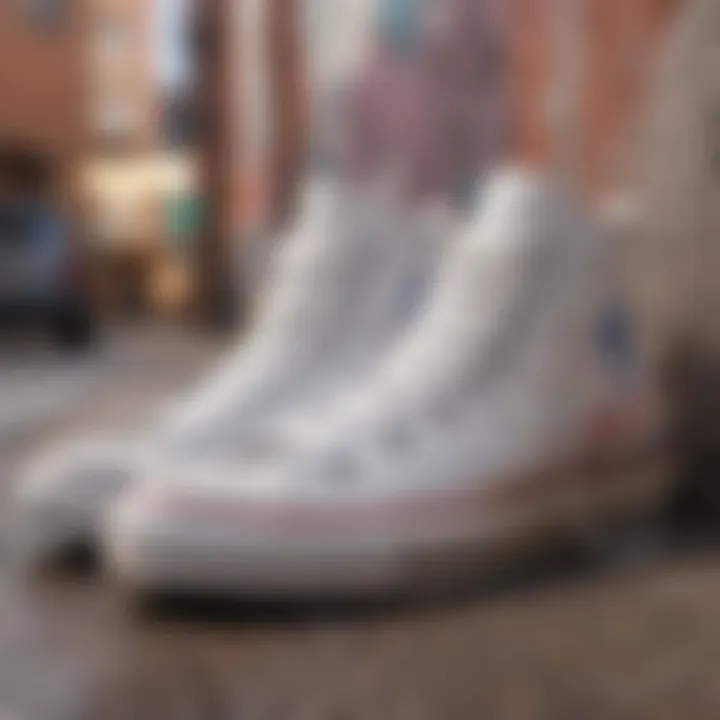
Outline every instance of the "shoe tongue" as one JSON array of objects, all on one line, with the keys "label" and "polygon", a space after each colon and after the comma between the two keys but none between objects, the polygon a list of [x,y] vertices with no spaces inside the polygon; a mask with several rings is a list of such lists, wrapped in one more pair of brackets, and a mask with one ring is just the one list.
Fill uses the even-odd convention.
[{"label": "shoe tongue", "polygon": [[553,185],[535,176],[512,172],[490,180],[483,205],[475,214],[444,268],[431,314],[416,333],[412,347],[408,343],[406,356],[391,359],[384,380],[386,386],[414,384],[407,374],[407,367],[421,368],[419,376],[445,378],[457,374],[480,372],[501,345],[507,348],[508,362],[518,351],[516,338],[523,334],[517,330],[531,322],[538,307],[546,302],[547,291],[562,281],[563,267],[582,245],[582,238],[573,233],[575,212]]},{"label": "shoe tongue", "polygon": [[[484,199],[470,220],[466,233],[454,258],[453,265],[448,271],[458,292],[471,293],[485,306],[485,311],[500,310],[495,305],[522,291],[528,283],[543,280],[536,275],[547,270],[552,271],[563,253],[574,251],[581,241],[574,231],[578,227],[574,220],[577,214],[559,189],[549,180],[536,175],[515,170],[507,170],[490,177],[484,195]],[[479,307],[467,308],[475,313],[484,311]]]},{"label": "shoe tongue", "polygon": [[333,336],[348,322],[362,322],[367,303],[367,290],[371,284],[382,285],[382,280],[389,271],[389,263],[408,242],[392,197],[379,191],[388,184],[377,183],[351,188],[319,179],[309,182],[303,194],[302,220],[293,236],[281,250],[274,286],[269,289],[270,302],[264,309],[263,334],[267,342],[284,346],[292,339],[292,344],[316,346],[320,338]]},{"label": "shoe tongue", "polygon": [[484,246],[497,252],[510,253],[522,255],[541,246],[548,247],[555,246],[567,240],[568,219],[573,213],[569,199],[552,180],[529,172],[510,169],[497,173],[489,178],[483,203],[479,205],[474,218],[475,223],[483,228],[484,232],[481,237]]}]

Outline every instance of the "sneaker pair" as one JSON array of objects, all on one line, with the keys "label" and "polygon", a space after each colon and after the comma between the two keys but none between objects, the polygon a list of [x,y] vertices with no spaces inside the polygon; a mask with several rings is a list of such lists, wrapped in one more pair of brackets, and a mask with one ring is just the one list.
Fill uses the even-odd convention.
[{"label": "sneaker pair", "polygon": [[145,438],[122,440],[84,436],[50,449],[23,471],[17,491],[20,546],[30,559],[45,560],[79,544],[94,544],[103,528],[105,510],[139,477],[153,468],[229,452],[236,454],[290,408],[320,406],[342,388],[358,382],[422,308],[428,297],[441,255],[452,241],[454,221],[450,210],[441,204],[426,206],[416,213],[404,208],[391,183],[351,187],[322,177],[309,180],[302,194],[299,216],[279,244],[253,327],[231,348],[199,387],[165,409]]},{"label": "sneaker pair", "polygon": [[[327,187],[313,196],[285,271],[280,273],[269,308],[245,347],[231,357],[223,371],[191,401],[132,470],[121,450],[89,463],[68,462],[61,473],[41,471],[21,486],[23,523],[44,553],[78,534],[99,534],[104,555],[118,577],[139,590],[227,591],[253,595],[354,594],[391,591],[463,576],[506,544],[529,545],[548,534],[600,526],[617,518],[648,513],[660,506],[670,490],[670,475],[656,453],[663,422],[655,386],[633,343],[632,327],[615,278],[613,242],[558,185],[539,175],[510,167],[488,178],[481,203],[450,244],[451,224],[441,211],[410,220],[380,201],[339,194]],[[436,278],[431,277],[439,245],[445,254]]]}]

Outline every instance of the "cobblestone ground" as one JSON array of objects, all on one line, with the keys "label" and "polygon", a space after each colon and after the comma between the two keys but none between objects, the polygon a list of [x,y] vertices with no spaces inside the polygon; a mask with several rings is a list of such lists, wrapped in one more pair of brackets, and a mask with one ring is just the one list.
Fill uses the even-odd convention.
[{"label": "cobblestone ground", "polygon": [[[485,719],[718,718],[720,714],[720,574],[714,549],[691,552],[662,550],[630,569],[548,576],[482,592],[463,602],[407,608],[283,611],[244,607],[224,608],[221,618],[202,607],[183,613],[138,613],[129,608],[106,581],[70,574],[29,578],[16,567],[6,541],[0,554],[0,720],[146,720],[183,718],[283,720]],[[30,364],[23,381],[67,388],[67,372],[75,378],[71,393],[3,438],[0,430],[0,470],[5,488],[12,480],[15,468],[52,436],[79,427],[137,427],[158,400],[189,380],[212,354],[207,348],[179,337],[114,338],[99,355],[82,360],[82,373],[49,356]],[[5,369],[0,363],[0,384],[16,369],[13,362]],[[15,378],[13,393],[22,403],[22,384]]]}]

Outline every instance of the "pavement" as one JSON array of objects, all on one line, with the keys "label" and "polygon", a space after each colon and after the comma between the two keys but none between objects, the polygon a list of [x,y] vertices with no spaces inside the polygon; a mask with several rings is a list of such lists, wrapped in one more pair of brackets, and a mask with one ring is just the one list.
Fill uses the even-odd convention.
[{"label": "pavement", "polygon": [[[6,537],[0,535],[0,720],[154,720],[195,718],[213,720],[386,720],[661,719],[720,717],[720,551],[709,542],[690,547],[662,543],[640,562],[560,570],[542,568],[508,582],[489,584],[463,600],[398,607],[329,608],[325,607],[280,608],[240,605],[204,606],[175,604],[149,612],[130,605],[106,577],[66,572],[28,574],[16,564]],[[4,356],[0,364],[0,389],[5,430],[0,430],[0,493],[10,487],[17,467],[54,438],[90,428],[110,432],[141,432],[157,407],[201,374],[221,349],[216,344],[188,335],[153,329],[115,332],[91,355],[69,358],[46,348],[28,347]],[[0,529],[7,526],[7,506],[0,504]]]},{"label": "pavement", "polygon": [[144,420],[167,395],[190,383],[194,377],[220,350],[212,339],[161,327],[118,328],[106,333],[98,345],[87,352],[71,353],[28,341],[0,346],[0,445],[27,432],[36,434],[56,423],[59,429],[84,429],[89,426],[111,429],[126,424],[133,425],[132,418]]},{"label": "pavement", "polygon": [[4,357],[0,365],[0,397],[3,401],[0,405],[0,438],[6,437],[27,428],[33,427],[49,418],[55,413],[60,413],[74,401],[89,379],[84,373],[92,374],[94,368],[88,368],[86,363],[78,364],[62,360],[52,361],[53,368],[49,368],[47,362],[36,361],[25,364],[16,364],[15,359],[9,360]]}]

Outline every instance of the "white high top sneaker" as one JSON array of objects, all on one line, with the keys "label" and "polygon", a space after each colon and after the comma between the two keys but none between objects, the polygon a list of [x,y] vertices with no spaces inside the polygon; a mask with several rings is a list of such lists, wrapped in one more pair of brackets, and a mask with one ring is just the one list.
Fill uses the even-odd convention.
[{"label": "white high top sneaker", "polygon": [[[511,169],[491,179],[482,211],[474,218],[443,271],[431,308],[367,383],[352,393],[324,426],[260,467],[220,459],[156,474],[123,498],[110,515],[105,550],[118,576],[136,590],[226,591],[260,595],[388,592],[471,569],[474,560],[504,543],[533,538],[548,530],[604,521],[607,512],[646,510],[668,490],[664,468],[643,467],[660,426],[641,375],[627,370],[625,338],[612,317],[606,322],[607,293],[602,291],[596,258],[601,238],[552,182]],[[614,476],[602,471],[616,463]]]},{"label": "white high top sneaker", "polygon": [[346,383],[351,383],[381,358],[402,330],[424,306],[441,255],[452,234],[452,214],[441,206],[431,206],[414,217],[398,209],[383,187],[358,192],[315,181],[305,194],[301,219],[283,249],[268,295],[249,338],[230,351],[210,380],[166,414],[145,442],[82,441],[64,445],[35,462],[22,478],[18,493],[20,537],[24,552],[34,559],[44,559],[77,542],[94,542],[99,519],[107,507],[141,473],[159,465],[182,464],[192,457],[226,452],[241,453],[247,439],[259,432],[282,410],[311,402],[317,403]]}]

